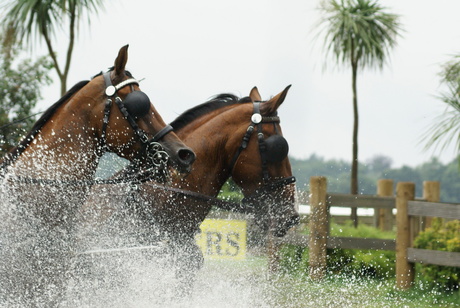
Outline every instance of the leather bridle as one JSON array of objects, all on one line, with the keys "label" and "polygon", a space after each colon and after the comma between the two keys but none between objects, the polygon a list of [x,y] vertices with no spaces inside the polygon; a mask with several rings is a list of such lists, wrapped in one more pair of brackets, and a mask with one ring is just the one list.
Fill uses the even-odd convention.
[{"label": "leather bridle", "polygon": [[[135,116],[131,115],[125,105],[124,101],[118,96],[117,92],[126,86],[135,84],[139,86],[139,81],[131,77],[113,86],[110,76],[112,69],[107,72],[99,74],[95,76],[103,75],[105,82],[105,93],[107,100],[105,104],[101,136],[97,150],[99,157],[108,150],[106,135],[112,107],[114,101],[123,115],[129,123],[138,138],[142,144],[140,151],[136,154],[134,161],[129,165],[127,174],[132,174],[139,171],[139,165],[145,155],[152,165],[144,173],[148,174],[151,179],[155,176],[160,179],[166,178],[168,173],[167,164],[169,159],[169,155],[158,141],[174,129],[168,124],[149,139],[148,134],[137,125]],[[96,184],[112,184],[133,182],[132,175],[131,177],[105,180],[98,179],[94,180],[84,180],[66,181],[50,179],[39,179],[24,177],[16,177],[15,180],[22,183],[53,185],[60,185],[64,184],[88,186]],[[138,94],[136,99],[141,99],[150,106],[150,101],[145,93],[134,90],[125,97],[125,101],[128,99],[129,95],[135,92]],[[1,163],[0,170],[5,170],[8,166],[11,160]],[[149,178],[142,180],[146,182]]]},{"label": "leather bridle", "polygon": [[280,123],[280,119],[276,112],[270,116],[262,116],[260,112],[260,101],[253,102],[253,113],[251,117],[251,121],[242,140],[241,144],[234,156],[230,164],[230,169],[232,174],[237,161],[241,153],[247,148],[250,139],[255,129],[257,130],[257,138],[262,167],[262,177],[263,181],[262,186],[249,196],[243,198],[242,202],[248,204],[253,200],[257,200],[262,195],[273,190],[295,182],[296,178],[292,176],[274,180],[270,180],[268,168],[268,160],[270,154],[267,147],[262,125],[266,123],[273,123],[276,132],[278,135],[278,130],[275,123]]},{"label": "leather bridle", "polygon": [[[117,92],[126,86],[135,84],[139,86],[139,82],[134,78],[127,79],[114,86],[112,83],[110,76],[111,70],[103,74],[106,88],[105,92],[107,99],[105,106],[104,113],[102,130],[99,147],[99,154],[101,154],[107,150],[106,140],[107,128],[109,121],[111,109],[114,101],[123,115],[131,126],[135,134],[139,139],[142,144],[142,146],[135,159],[136,164],[139,164],[141,158],[145,155],[155,167],[160,167],[165,168],[169,159],[169,156],[158,141],[162,139],[166,135],[173,130],[172,126],[167,125],[159,131],[150,139],[145,131],[142,130],[138,125],[134,116],[129,113],[122,99],[118,96]],[[148,101],[148,98],[142,91],[137,91],[142,93],[141,98]],[[127,100],[128,96],[135,91],[133,91],[124,99]],[[150,101],[147,102],[150,106]]]}]

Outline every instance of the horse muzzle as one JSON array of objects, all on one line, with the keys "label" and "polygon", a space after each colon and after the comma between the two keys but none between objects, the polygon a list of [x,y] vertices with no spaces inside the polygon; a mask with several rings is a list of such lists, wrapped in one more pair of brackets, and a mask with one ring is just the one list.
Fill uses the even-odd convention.
[{"label": "horse muzzle", "polygon": [[156,142],[151,142],[147,148],[147,155],[151,163],[155,166],[164,168],[171,167],[175,169],[180,173],[186,173],[188,174],[191,170],[192,165],[196,158],[195,153],[191,149],[187,147],[183,147],[171,146],[164,142],[160,143]]}]

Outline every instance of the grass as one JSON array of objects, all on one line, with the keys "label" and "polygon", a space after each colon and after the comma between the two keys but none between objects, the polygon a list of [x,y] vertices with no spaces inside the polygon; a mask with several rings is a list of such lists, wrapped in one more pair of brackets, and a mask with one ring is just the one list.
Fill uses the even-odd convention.
[{"label": "grass", "polygon": [[[366,278],[350,275],[330,275],[321,281],[313,281],[306,275],[298,274],[292,275],[288,274],[268,276],[266,258],[249,256],[246,261],[214,261],[206,260],[204,269],[200,275],[200,279],[206,279],[210,286],[216,286],[226,280],[224,291],[220,289],[219,296],[227,297],[226,304],[232,304],[242,307],[278,307],[282,308],[321,307],[401,307],[460,307],[460,292],[444,293],[418,285],[407,291],[396,290],[394,279],[380,279]],[[225,292],[231,293],[233,288],[242,287],[236,293],[246,292],[246,297],[225,296]],[[209,282],[211,276],[221,281]],[[253,293],[247,296],[248,289]]]},{"label": "grass", "polygon": [[[303,259],[309,255],[303,249],[297,250],[293,247],[291,253],[284,256],[289,258],[284,260],[282,264],[288,263],[288,270],[283,267],[283,273],[267,276],[267,259],[263,256],[248,255],[246,261],[226,261],[206,260],[200,279],[207,282],[208,289],[216,290],[214,304],[223,307],[276,307],[282,308],[323,307],[361,307],[377,308],[398,307],[416,308],[441,307],[460,307],[460,292],[445,292],[429,287],[418,281],[411,289],[403,291],[395,288],[395,277],[393,272],[388,275],[384,275],[371,277],[364,275],[355,269],[330,271],[325,279],[318,281],[314,281],[308,277],[308,260]],[[354,228],[351,223],[340,225],[331,222],[331,236],[395,239],[395,231],[383,232],[375,228],[361,224],[358,228]],[[394,252],[386,251],[354,251],[353,257],[354,262],[360,261],[374,263],[382,259],[385,264],[394,271]],[[224,302],[219,300],[225,298]],[[205,297],[210,295],[206,293]]]},{"label": "grass", "polygon": [[460,297],[458,293],[453,293],[447,294],[432,290],[424,290],[419,287],[415,287],[407,291],[400,291],[395,289],[394,285],[394,281],[388,280],[371,279],[359,277],[330,276],[320,282],[315,282],[307,278],[303,278],[288,276],[282,276],[277,281],[272,293],[274,306],[281,307],[370,307],[374,308],[381,307],[460,307]]},{"label": "grass", "polygon": [[350,220],[345,222],[345,224],[337,224],[332,221],[330,228],[330,236],[351,237],[367,238],[390,239],[396,239],[396,231],[382,231],[374,227],[363,224],[359,224],[357,228],[354,227],[352,221]]}]

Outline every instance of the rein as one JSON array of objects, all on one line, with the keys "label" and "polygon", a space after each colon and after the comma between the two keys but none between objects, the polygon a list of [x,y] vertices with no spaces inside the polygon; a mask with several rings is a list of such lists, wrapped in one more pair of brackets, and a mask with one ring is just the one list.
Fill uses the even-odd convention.
[{"label": "rein", "polygon": [[[224,200],[199,193],[191,191],[184,190],[159,186],[159,188],[163,187],[164,190],[176,192],[188,196],[203,200],[203,201],[212,202],[213,205],[223,210],[240,213],[247,214],[255,213],[255,207],[251,205],[251,201],[255,199],[266,192],[295,182],[296,180],[294,176],[292,176],[277,180],[276,180],[256,190],[252,195],[248,197],[244,197],[240,202],[233,202]],[[150,183],[147,185],[156,185]]]},{"label": "rein", "polygon": [[83,180],[58,180],[52,179],[32,178],[24,177],[18,176],[20,177],[14,177],[14,181],[25,184],[32,184],[55,185],[60,185],[83,186],[92,186],[98,184],[115,184],[130,183],[134,184],[146,182],[147,180],[140,180],[135,182],[131,179],[115,178],[117,179],[105,179]]},{"label": "rein", "polygon": [[53,185],[87,186],[91,186],[101,184],[133,184],[131,185],[141,184],[148,185],[154,188],[169,192],[177,193],[189,197],[201,200],[207,202],[212,202],[213,205],[223,210],[249,214],[253,212],[253,207],[249,206],[244,198],[240,203],[228,201],[200,193],[162,185],[151,183],[151,178],[149,177],[134,180],[131,178],[125,178],[121,177],[113,179],[78,180],[68,181],[36,178],[20,177],[15,177],[14,180],[21,183],[26,184]]},{"label": "rein", "polygon": [[2,130],[6,128],[15,124],[23,122],[28,119],[36,116],[43,113],[43,111],[41,111],[36,113],[35,113],[25,117],[8,123],[1,126],[0,125],[0,130]]}]

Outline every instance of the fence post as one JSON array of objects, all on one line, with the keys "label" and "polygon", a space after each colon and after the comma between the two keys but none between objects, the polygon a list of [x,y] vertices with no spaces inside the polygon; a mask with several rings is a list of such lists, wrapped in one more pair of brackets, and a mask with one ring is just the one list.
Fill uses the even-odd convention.
[{"label": "fence post", "polygon": [[409,289],[414,280],[414,265],[407,260],[407,248],[409,248],[411,243],[411,236],[410,223],[408,213],[408,200],[414,200],[415,194],[415,184],[411,182],[399,182],[396,187],[396,207],[397,211],[396,218],[397,231],[396,238],[396,287],[400,289]]},{"label": "fence post", "polygon": [[[424,199],[429,202],[440,202],[440,183],[436,181],[424,181],[423,184],[423,199]],[[433,217],[426,217],[424,220],[424,229],[430,227],[431,227]]]},{"label": "fence post", "polygon": [[310,219],[309,228],[310,232],[309,243],[309,258],[310,278],[317,280],[321,279],[325,276],[326,266],[327,250],[326,252],[327,239],[329,231],[329,210],[326,198],[327,198],[327,178],[320,176],[310,177]]},{"label": "fence post", "polygon": [[[377,226],[380,230],[385,231],[391,230],[393,225],[393,214],[392,209],[381,208],[375,209],[376,213]],[[393,196],[393,180],[389,179],[380,179],[377,183],[377,195],[381,197],[389,197]]]}]

